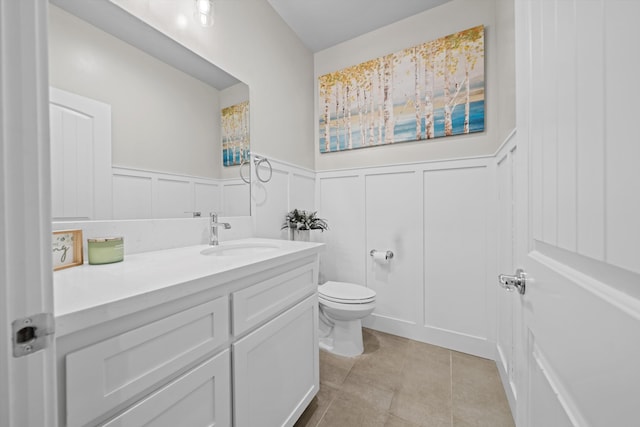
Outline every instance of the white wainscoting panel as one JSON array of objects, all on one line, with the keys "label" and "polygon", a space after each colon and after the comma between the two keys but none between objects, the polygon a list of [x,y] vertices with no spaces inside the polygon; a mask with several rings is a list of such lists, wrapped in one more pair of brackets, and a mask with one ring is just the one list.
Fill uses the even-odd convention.
[{"label": "white wainscoting panel", "polygon": [[321,173],[318,180],[319,196],[318,212],[321,217],[327,219],[329,230],[321,234],[321,239],[326,245],[326,250],[320,254],[320,283],[330,280],[348,282],[366,286],[366,270],[367,256],[365,218],[364,181],[362,177],[356,175],[338,176],[327,176]]},{"label": "white wainscoting panel", "polygon": [[193,211],[193,195],[189,192],[191,183],[185,180],[160,178],[157,181],[157,190],[155,193],[156,199],[154,205],[154,218],[173,218],[185,216],[185,212]]},{"label": "white wainscoting panel", "polygon": [[[316,189],[315,184],[316,174],[312,171],[277,159],[269,158],[273,173],[271,179],[267,182],[262,182],[257,179],[253,163],[251,170],[252,179],[251,194],[251,210],[256,236],[259,237],[288,239],[288,230],[281,230],[286,213],[295,208],[311,211],[315,211]],[[260,173],[261,179],[266,179],[270,176],[263,163]],[[312,234],[312,239],[317,240],[318,231]],[[269,157],[256,153],[252,154],[264,157]]]},{"label": "white wainscoting panel", "polygon": [[251,203],[250,196],[250,186],[240,179],[230,180],[228,179],[223,181],[223,205],[222,214],[226,216],[249,216]]},{"label": "white wainscoting panel", "polygon": [[211,212],[215,212],[222,216],[249,216],[249,186],[238,179],[230,180],[221,180],[170,174],[128,168],[114,167],[112,172],[113,180],[113,219],[185,218],[191,217],[193,212],[198,211],[205,217]]},{"label": "white wainscoting panel", "polygon": [[383,252],[389,250],[394,253],[394,257],[386,262],[367,257],[367,269],[366,284],[377,293],[375,316],[416,324],[420,323],[421,318],[419,301],[422,297],[422,252],[421,237],[422,233],[421,208],[421,197],[416,197],[420,192],[420,174],[414,171],[403,171],[393,173],[371,174],[365,177],[366,221],[366,252],[376,249]]},{"label": "white wainscoting panel", "polygon": [[291,174],[290,189],[290,204],[292,207],[309,211],[315,211],[315,176],[303,175],[296,173]]},{"label": "white wainscoting panel", "polygon": [[256,208],[256,230],[258,237],[271,238],[280,238],[283,234],[280,229],[289,205],[289,196],[288,192],[289,182],[289,173],[285,171],[274,168],[271,179],[265,183],[254,180],[252,184],[252,194],[251,196]]},{"label": "white wainscoting panel", "polygon": [[[376,291],[376,311],[362,322],[366,327],[490,358],[495,357],[495,281],[488,282],[489,273],[494,274],[495,252],[496,238],[488,239],[489,230],[495,230],[495,219],[490,218],[494,168],[490,167],[493,158],[477,158],[372,168],[318,172],[318,210],[320,215],[328,220],[330,229],[320,237],[328,245],[321,257],[321,282],[328,280],[351,282],[364,285]],[[387,264],[374,263],[369,254],[371,249],[392,250],[396,256]]]},{"label": "white wainscoting panel", "polygon": [[486,242],[488,189],[487,167],[465,167],[456,169],[440,169],[424,171],[424,240],[425,252],[424,257],[425,279],[425,325],[481,339],[487,338],[486,284],[487,250]]},{"label": "white wainscoting panel", "polygon": [[[194,182],[194,205],[193,210],[199,212],[204,216],[208,215],[211,212],[216,212],[222,216],[227,214],[220,210],[220,201],[222,197],[221,190],[222,186],[217,183]],[[245,202],[248,203],[248,195]]]},{"label": "white wainscoting panel", "polygon": [[143,176],[133,176],[126,174],[121,174],[114,171],[113,176],[113,219],[144,219],[153,217],[152,202],[153,198],[151,177]]}]

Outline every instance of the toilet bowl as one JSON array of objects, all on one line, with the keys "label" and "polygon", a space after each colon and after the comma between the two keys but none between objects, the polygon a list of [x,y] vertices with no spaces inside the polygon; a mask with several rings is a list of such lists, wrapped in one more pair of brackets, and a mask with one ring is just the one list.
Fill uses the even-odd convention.
[{"label": "toilet bowl", "polygon": [[375,307],[376,292],[363,286],[342,282],[329,281],[318,287],[318,291],[320,314],[320,340],[319,344],[322,349],[338,355],[352,357],[362,354],[363,350],[362,330],[361,319],[372,313]]}]

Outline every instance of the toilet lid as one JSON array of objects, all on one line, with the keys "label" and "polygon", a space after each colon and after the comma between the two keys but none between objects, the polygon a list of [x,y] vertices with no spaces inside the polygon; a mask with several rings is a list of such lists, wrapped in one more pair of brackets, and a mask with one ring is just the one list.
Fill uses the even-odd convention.
[{"label": "toilet lid", "polygon": [[320,297],[330,301],[341,303],[348,303],[352,304],[359,303],[367,303],[375,300],[376,292],[363,286],[357,285],[351,283],[330,281],[318,287],[319,295]]}]

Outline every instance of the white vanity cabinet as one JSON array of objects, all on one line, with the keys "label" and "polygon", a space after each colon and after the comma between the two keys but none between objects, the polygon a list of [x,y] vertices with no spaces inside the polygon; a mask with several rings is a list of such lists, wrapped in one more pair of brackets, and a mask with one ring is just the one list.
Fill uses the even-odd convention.
[{"label": "white vanity cabinet", "polygon": [[[251,266],[246,270],[233,270],[229,276],[212,275],[173,285],[166,293],[147,293],[137,301],[126,300],[83,313],[70,313],[68,317],[61,317],[62,333],[57,337],[59,422],[60,427],[98,426],[119,427],[157,426],[277,427],[293,425],[319,390],[318,315],[317,291],[318,259],[317,251]],[[86,319],[85,327],[77,327],[76,319]],[[133,310],[139,302],[145,306],[139,310]],[[104,322],[97,321],[101,315],[107,318]]]}]

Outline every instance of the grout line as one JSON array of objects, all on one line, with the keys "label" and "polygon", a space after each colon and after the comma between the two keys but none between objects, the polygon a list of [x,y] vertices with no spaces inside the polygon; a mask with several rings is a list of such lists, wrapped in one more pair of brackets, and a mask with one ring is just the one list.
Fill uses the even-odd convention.
[{"label": "grout line", "polygon": [[336,396],[334,396],[331,400],[327,406],[327,407],[318,421],[315,426],[316,427],[317,427],[320,425],[328,411],[329,411],[329,409],[335,400],[336,398]]},{"label": "grout line", "polygon": [[451,427],[453,427],[453,405],[454,407],[453,398],[453,361],[452,352],[450,349],[449,353],[450,359],[450,404],[451,402],[450,411],[450,417]]}]

